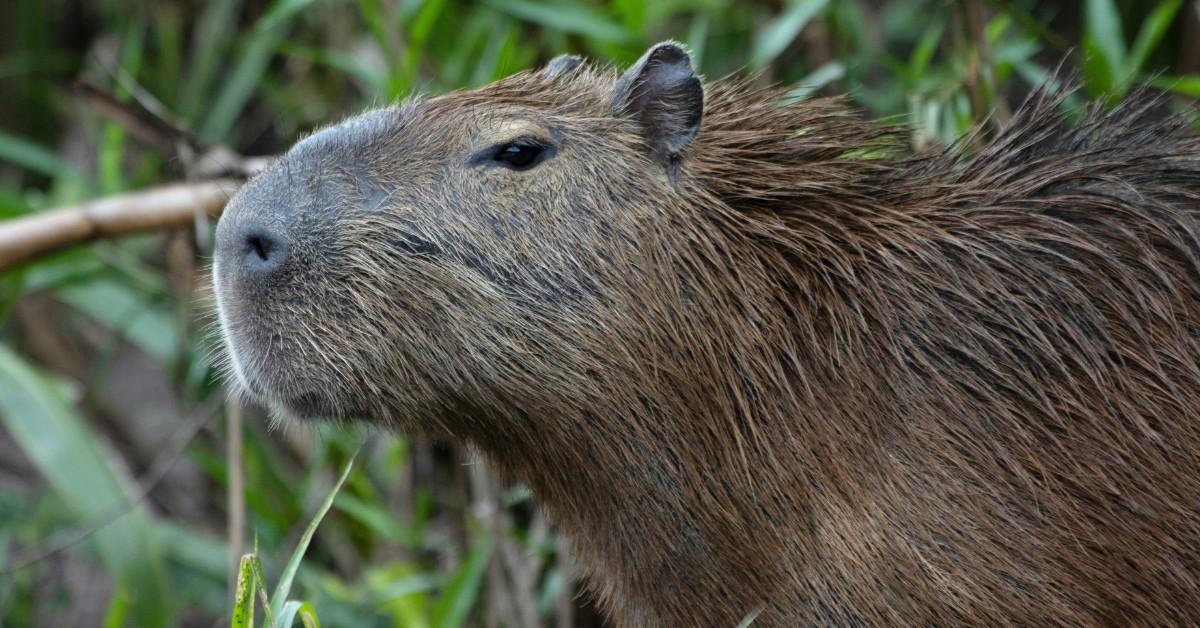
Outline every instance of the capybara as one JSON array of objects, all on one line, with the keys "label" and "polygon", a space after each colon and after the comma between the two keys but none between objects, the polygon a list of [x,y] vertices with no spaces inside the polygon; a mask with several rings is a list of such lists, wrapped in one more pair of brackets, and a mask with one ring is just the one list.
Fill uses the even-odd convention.
[{"label": "capybara", "polygon": [[667,41],[622,74],[568,56],[473,91],[409,100],[324,129],[304,139],[237,193],[219,224],[213,276],[232,378],[282,416],[361,418],[404,431],[453,436],[481,451],[508,479],[526,483],[568,539],[599,603],[619,626],[727,626],[870,625],[1162,625],[1200,622],[1200,142],[1186,119],[1165,114],[1155,97],[1142,95],[1108,112],[1096,107],[1070,126],[1059,96],[1039,91],[979,149],[907,154],[904,131],[864,120],[838,100],[785,101],[783,91],[736,79],[702,83],[682,46]]}]

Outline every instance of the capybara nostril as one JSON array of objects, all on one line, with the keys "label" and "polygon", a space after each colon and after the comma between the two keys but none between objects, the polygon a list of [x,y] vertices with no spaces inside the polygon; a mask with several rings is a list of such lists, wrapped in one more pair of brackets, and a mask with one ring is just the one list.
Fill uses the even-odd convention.
[{"label": "capybara nostril", "polygon": [[281,266],[287,257],[287,248],[284,240],[271,232],[260,227],[252,227],[245,230],[243,237],[242,251],[246,268],[251,272],[260,274],[273,272]]}]

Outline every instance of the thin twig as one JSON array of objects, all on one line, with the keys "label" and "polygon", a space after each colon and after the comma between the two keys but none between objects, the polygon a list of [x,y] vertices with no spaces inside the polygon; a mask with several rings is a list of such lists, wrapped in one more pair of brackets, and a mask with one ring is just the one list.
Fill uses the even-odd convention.
[{"label": "thin twig", "polygon": [[94,104],[101,105],[103,111],[131,130],[141,127],[158,136],[150,142],[162,145],[169,150],[179,142],[185,142],[193,152],[202,152],[209,147],[188,128],[186,123],[117,64],[111,62],[100,55],[93,53],[92,58],[96,65],[109,75],[133,99],[132,103],[105,89],[84,80],[78,82],[75,87]]},{"label": "thin twig", "polygon": [[75,91],[89,104],[90,108],[115,121],[141,142],[167,152],[175,152],[179,142],[185,142],[193,152],[202,152],[202,145],[189,131],[168,118],[141,105],[140,101],[135,104],[124,102],[110,92],[99,86],[85,80],[75,83]]}]

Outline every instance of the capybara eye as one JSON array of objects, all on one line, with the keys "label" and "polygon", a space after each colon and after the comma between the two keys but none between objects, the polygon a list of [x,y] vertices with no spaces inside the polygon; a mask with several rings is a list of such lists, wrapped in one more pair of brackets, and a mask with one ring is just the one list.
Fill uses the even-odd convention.
[{"label": "capybara eye", "polygon": [[516,170],[524,170],[532,167],[541,161],[546,148],[542,144],[529,140],[518,140],[500,146],[492,159],[497,162]]}]

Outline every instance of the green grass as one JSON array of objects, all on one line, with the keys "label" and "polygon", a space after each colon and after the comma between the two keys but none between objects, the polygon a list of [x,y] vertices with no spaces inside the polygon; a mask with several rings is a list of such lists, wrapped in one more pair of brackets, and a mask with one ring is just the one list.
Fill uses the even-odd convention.
[{"label": "green grass", "polygon": [[[564,595],[584,626],[592,613],[586,600],[572,601],[577,588],[563,547],[520,489],[504,492],[452,445],[377,433],[355,458],[361,433],[292,427],[271,432],[257,410],[233,428],[223,412],[192,437],[187,431],[194,409],[219,406],[225,393],[211,362],[211,306],[205,295],[208,238],[180,232],[100,242],[55,254],[0,277],[0,626],[60,625],[83,616],[85,625],[206,625],[233,618],[235,591],[247,626],[253,609],[279,623],[307,619],[333,626],[451,627],[505,618],[505,600],[529,605],[549,625]],[[1146,82],[1176,94],[1171,106],[1193,109],[1200,94],[1200,62],[1187,56],[1200,18],[1200,0],[963,0],[826,1],[620,0],[225,0],[149,3],[96,0],[77,16],[57,15],[58,4],[18,0],[0,4],[0,220],[71,202],[184,178],[188,170],[176,136],[149,139],[101,113],[73,85],[83,80],[134,106],[160,109],[207,145],[226,145],[247,156],[276,153],[312,128],[409,95],[477,86],[571,51],[614,64],[630,64],[651,43],[671,37],[689,45],[700,70],[711,78],[746,69],[790,88],[792,99],[844,93],[867,115],[912,124],[914,150],[950,144],[980,124],[991,133],[1023,97],[1062,64],[1082,82],[1071,106],[1092,98],[1111,104]],[[231,547],[226,525],[229,485],[244,472],[244,538],[257,539],[257,548]],[[533,577],[515,579],[498,556],[516,556]],[[225,452],[231,429],[240,429],[245,449],[231,460]],[[277,575],[280,585],[268,596],[264,576]],[[847,158],[871,158],[871,151],[847,150]],[[187,443],[177,460],[169,454],[182,438]]]},{"label": "green grass", "polygon": [[254,619],[256,602],[261,601],[267,624],[271,628],[290,628],[298,616],[306,628],[319,627],[319,620],[315,610],[309,602],[289,599],[294,578],[317,528],[332,506],[336,496],[347,479],[359,450],[355,450],[337,482],[312,518],[287,563],[272,596],[268,598],[265,594],[266,589],[265,580],[256,542],[254,552],[242,556],[239,562],[234,606],[230,620],[232,628],[254,628],[256,624]]}]

